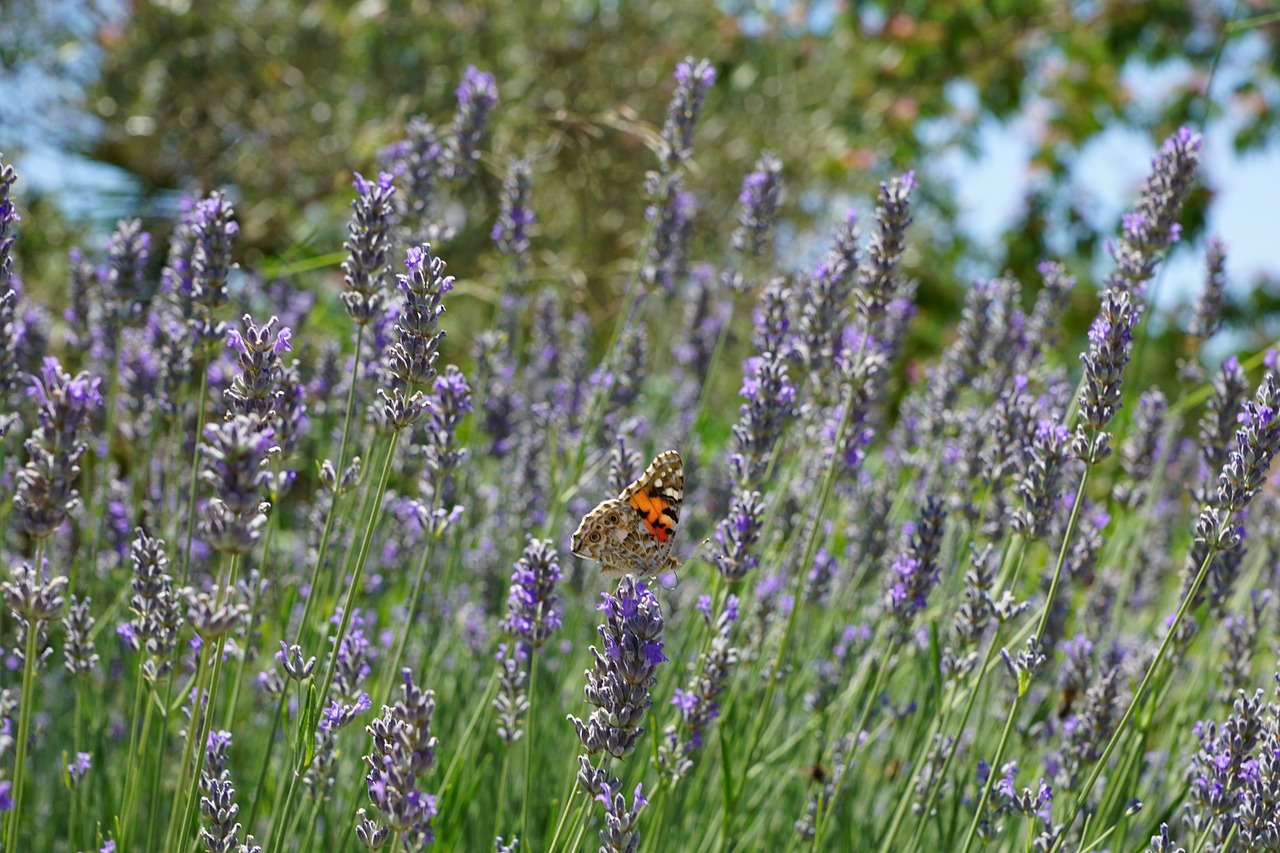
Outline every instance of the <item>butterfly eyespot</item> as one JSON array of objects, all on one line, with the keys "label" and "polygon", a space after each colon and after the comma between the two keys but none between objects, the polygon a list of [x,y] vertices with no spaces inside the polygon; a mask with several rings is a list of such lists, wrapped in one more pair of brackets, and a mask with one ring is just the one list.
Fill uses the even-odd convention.
[{"label": "butterfly eyespot", "polygon": [[601,538],[599,532],[591,532],[588,537],[589,541],[594,542],[598,542]]},{"label": "butterfly eyespot", "polygon": [[611,513],[608,517],[606,523],[611,524],[616,524],[618,521],[618,517],[615,513]]}]

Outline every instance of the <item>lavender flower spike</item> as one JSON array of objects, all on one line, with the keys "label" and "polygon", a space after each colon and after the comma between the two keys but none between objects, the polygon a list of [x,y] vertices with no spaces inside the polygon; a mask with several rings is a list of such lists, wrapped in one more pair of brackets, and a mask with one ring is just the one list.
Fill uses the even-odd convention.
[{"label": "lavender flower spike", "polygon": [[1129,360],[1132,346],[1132,331],[1137,315],[1129,294],[1123,291],[1109,289],[1104,293],[1100,310],[1089,331],[1090,347],[1081,357],[1084,367],[1084,378],[1079,397],[1080,422],[1077,426],[1072,443],[1072,453],[1091,466],[1110,456],[1110,433],[1105,430],[1121,406],[1122,373]]},{"label": "lavender flower spike", "polygon": [[716,71],[706,59],[695,61],[691,56],[677,64],[675,75],[677,86],[668,108],[667,116],[661,133],[662,145],[659,153],[664,172],[670,172],[690,157],[692,153],[693,136],[706,94],[716,81]]},{"label": "lavender flower spike", "polygon": [[[415,849],[435,839],[430,825],[437,812],[437,797],[419,790],[419,783],[435,763],[437,740],[430,732],[435,706],[434,691],[422,691],[415,685],[410,669],[403,672],[402,697],[393,707],[383,706],[382,715],[365,728],[373,741],[370,753],[363,759],[369,770],[365,779],[370,800],[392,832],[400,833],[411,842],[410,849]],[[371,834],[377,830],[366,827]]]},{"label": "lavender flower spike", "polygon": [[352,205],[354,212],[348,226],[348,237],[343,246],[349,254],[342,264],[344,291],[342,298],[348,314],[358,326],[366,325],[381,313],[385,295],[385,283],[390,274],[389,257],[392,245],[391,230],[395,189],[392,175],[382,171],[375,184],[356,173],[354,182],[358,195]]},{"label": "lavender flower spike", "polygon": [[594,665],[586,674],[585,699],[595,709],[586,721],[568,715],[588,755],[603,751],[615,758],[623,758],[631,753],[644,730],[641,724],[651,703],[650,689],[656,682],[657,667],[667,659],[663,654],[663,618],[658,600],[645,584],[628,575],[619,582],[616,594],[602,593],[603,603],[597,608],[606,615],[599,631],[602,639],[603,653],[592,646]]},{"label": "lavender flower spike", "polygon": [[398,275],[398,286],[406,298],[395,330],[398,338],[388,351],[386,371],[393,380],[388,388],[378,390],[384,401],[384,417],[395,429],[402,429],[415,422],[427,405],[420,389],[435,379],[436,371],[434,367],[440,342],[445,333],[439,329],[439,319],[445,310],[442,301],[443,295],[452,289],[454,278],[444,274],[445,263],[431,253],[429,244],[407,249],[405,264],[409,273]]},{"label": "lavender flower spike", "polygon": [[522,556],[515,564],[511,579],[508,601],[508,612],[502,623],[503,631],[535,648],[541,647],[561,625],[559,598],[555,593],[555,586],[562,576],[555,547],[550,540],[530,539],[524,549]]},{"label": "lavender flower spike", "polygon": [[447,152],[448,177],[457,180],[471,175],[473,162],[478,158],[477,146],[486,126],[490,112],[498,102],[497,86],[493,75],[468,66],[456,91],[458,107],[452,126],[452,134]]},{"label": "lavender flower spike", "polygon": [[738,201],[741,206],[737,216],[738,225],[731,237],[731,243],[735,249],[757,257],[763,254],[766,244],[777,218],[781,183],[782,161],[772,151],[763,151],[760,156],[753,171],[744,178]]},{"label": "lavender flower spike", "polygon": [[79,462],[88,446],[80,440],[81,430],[92,410],[104,404],[99,390],[100,380],[82,372],[73,377],[64,372],[57,358],[50,356],[45,359],[39,377],[33,377],[29,393],[36,403],[37,430],[23,443],[30,459],[17,475],[18,484],[14,504],[19,522],[27,533],[37,539],[49,537],[81,502],[75,484],[80,472]]},{"label": "lavender flower spike", "polygon": [[1153,159],[1152,171],[1144,183],[1139,200],[1133,211],[1122,216],[1122,237],[1108,248],[1116,263],[1116,268],[1106,281],[1107,290],[1127,291],[1137,300],[1141,299],[1162,252],[1181,238],[1181,228],[1176,220],[1189,193],[1203,143],[1203,137],[1184,126],[1165,140],[1160,150]]}]

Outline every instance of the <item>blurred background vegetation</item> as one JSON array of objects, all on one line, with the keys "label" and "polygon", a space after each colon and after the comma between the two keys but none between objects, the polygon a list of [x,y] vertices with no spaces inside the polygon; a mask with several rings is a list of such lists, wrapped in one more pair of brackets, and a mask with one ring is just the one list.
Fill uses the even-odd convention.
[{"label": "blurred background vegetation", "polygon": [[[920,284],[916,347],[934,348],[976,271],[1016,274],[1033,296],[1039,259],[1069,249],[1068,266],[1087,283],[1097,278],[1102,246],[1081,194],[1071,192],[1071,170],[1084,144],[1105,128],[1124,127],[1150,140],[1150,147],[1179,124],[1205,125],[1232,110],[1234,143],[1242,153],[1276,143],[1280,23],[1270,0],[1227,2],[1029,0],[933,2],[476,2],[276,0],[8,0],[0,5],[0,87],[21,96],[0,100],[0,150],[22,170],[24,152],[35,147],[111,166],[121,178],[89,199],[51,201],[18,186],[25,216],[18,248],[28,287],[57,304],[67,247],[86,241],[96,249],[118,216],[141,215],[156,237],[151,262],[160,264],[170,218],[182,193],[230,187],[242,226],[238,250],[247,266],[288,273],[332,302],[354,171],[373,173],[378,149],[402,136],[407,119],[422,114],[443,125],[453,112],[455,86],[468,64],[495,74],[501,98],[484,145],[483,174],[446,212],[459,230],[442,252],[468,295],[491,300],[498,257],[487,244],[508,156],[533,159],[534,280],[561,284],[566,295],[598,318],[612,312],[645,230],[643,183],[672,86],[671,71],[684,55],[708,56],[720,78],[706,105],[688,185],[699,197],[691,259],[715,264],[723,259],[740,182],[762,149],[774,149],[785,163],[786,194],[778,250],[782,268],[808,266],[824,247],[834,219],[888,176],[914,167],[923,186],[907,270]],[[1016,222],[996,244],[978,242],[961,224],[949,185],[930,176],[944,153],[976,153],[989,122],[1005,124],[1035,114],[1031,179]],[[1215,74],[1220,56],[1242,38],[1261,42],[1260,59],[1229,81]],[[1236,295],[1226,319],[1276,317],[1275,289]],[[1134,67],[1175,70],[1173,86],[1135,93],[1123,75]],[[1185,215],[1188,243],[1197,240],[1215,187],[1205,183]],[[1091,289],[1080,288],[1070,323],[1081,333],[1095,309]],[[1169,374],[1178,352],[1152,346],[1145,370]]]}]

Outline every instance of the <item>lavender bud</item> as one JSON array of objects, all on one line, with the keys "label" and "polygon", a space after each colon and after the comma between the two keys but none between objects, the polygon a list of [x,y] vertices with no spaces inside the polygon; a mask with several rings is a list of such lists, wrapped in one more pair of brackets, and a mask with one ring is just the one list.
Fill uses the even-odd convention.
[{"label": "lavender bud", "polygon": [[646,261],[642,270],[642,280],[649,285],[659,285],[670,294],[688,275],[687,248],[692,229],[692,222],[697,209],[696,199],[692,193],[684,191],[682,173],[676,172],[663,181],[650,182],[649,194],[659,196],[646,208],[645,219],[654,223],[653,236],[649,243]]},{"label": "lavender bud", "polygon": [[241,371],[232,378],[231,386],[223,392],[228,405],[227,419],[237,415],[257,415],[264,423],[276,421],[277,410],[283,403],[283,391],[279,389],[280,379],[284,369],[280,357],[284,352],[292,350],[290,342],[293,332],[287,327],[283,327],[272,337],[271,328],[278,320],[274,315],[260,328],[247,313],[243,318],[244,332],[228,331],[226,344],[235,354]]},{"label": "lavender bud", "polygon": [[1090,346],[1088,352],[1080,357],[1084,365],[1084,376],[1079,398],[1080,423],[1077,427],[1072,446],[1072,453],[1090,465],[1100,462],[1110,454],[1109,444],[1110,434],[1105,430],[1121,406],[1122,373],[1129,360],[1132,346],[1132,331],[1136,318],[1136,312],[1128,292],[1109,290],[1103,294],[1101,308],[1089,331]]},{"label": "lavender bud", "polygon": [[11,196],[11,190],[17,179],[17,174],[12,165],[5,165],[0,154],[0,293],[9,291],[9,282],[13,274],[13,246],[17,238],[12,226],[21,219],[17,212],[17,207]]},{"label": "lavender bud", "polygon": [[523,643],[517,642],[509,646],[505,643],[499,644],[499,659],[501,666],[499,674],[499,692],[492,705],[497,713],[497,732],[504,745],[509,747],[523,736],[522,717],[529,709],[529,703],[525,688],[527,674],[520,664],[529,657]]},{"label": "lavender bud", "polygon": [[1014,512],[1013,525],[1028,541],[1038,539],[1046,533],[1058,495],[1062,469],[1067,460],[1068,431],[1065,426],[1042,420],[1037,425],[1032,441],[1026,451],[1027,457],[1026,467],[1018,488],[1023,500],[1023,508]]},{"label": "lavender bud", "polygon": [[530,246],[528,232],[536,222],[536,217],[529,205],[530,183],[530,165],[529,160],[510,158],[499,201],[499,214],[489,236],[502,254],[511,255],[519,271],[526,263]]},{"label": "lavender bud", "polygon": [[662,143],[658,152],[664,172],[671,172],[692,155],[693,136],[707,92],[716,81],[716,72],[707,59],[695,61],[691,56],[677,64],[675,75],[677,85],[668,109],[661,135]]},{"label": "lavender bud", "polygon": [[555,593],[556,583],[563,577],[558,561],[558,555],[551,540],[529,539],[520,558],[514,565],[507,605],[507,613],[502,622],[502,630],[512,637],[521,639],[533,648],[540,648],[561,625],[559,597]]},{"label": "lavender bud", "polygon": [[198,636],[206,642],[216,640],[238,626],[249,613],[249,608],[245,604],[224,601],[216,588],[207,592],[187,588],[182,591],[188,607],[187,619]]},{"label": "lavender bud", "polygon": [[1203,289],[1196,304],[1188,332],[1199,341],[1205,341],[1213,337],[1222,327],[1222,311],[1224,294],[1226,287],[1226,252],[1225,245],[1219,237],[1213,236],[1209,238],[1206,256],[1206,275]]},{"label": "lavender bud", "polygon": [[1277,390],[1276,375],[1269,371],[1264,376],[1253,400],[1244,402],[1238,420],[1242,425],[1235,435],[1236,448],[1219,474],[1217,498],[1218,505],[1229,512],[1237,512],[1245,508],[1263,486],[1275,455],[1280,451],[1280,417],[1276,416],[1280,404],[1280,394]]},{"label": "lavender bud", "polygon": [[1129,293],[1136,300],[1140,300],[1162,252],[1180,239],[1181,227],[1176,221],[1182,205],[1189,193],[1203,143],[1202,136],[1184,127],[1166,139],[1154,158],[1152,172],[1145,181],[1135,210],[1122,216],[1122,236],[1108,248],[1116,263],[1116,269],[1106,280],[1106,289]]},{"label": "lavender bud", "polygon": [[859,309],[870,324],[883,316],[898,291],[897,267],[903,253],[905,232],[911,222],[909,201],[911,192],[917,186],[913,170],[881,184],[879,199],[875,214],[876,227],[866,251],[867,263],[858,269],[859,287],[857,294]]},{"label": "lavender bud", "polygon": [[6,604],[14,615],[23,621],[39,623],[53,619],[60,613],[64,603],[61,592],[68,582],[68,578],[59,576],[42,580],[39,573],[26,563],[21,563],[12,569],[12,580],[0,584],[0,588]]},{"label": "lavender bud", "polygon": [[781,184],[782,162],[773,151],[763,151],[756,163],[755,169],[744,178],[738,200],[740,207],[737,216],[738,225],[731,237],[731,243],[735,249],[756,257],[762,256],[777,218]]},{"label": "lavender bud", "polygon": [[1212,500],[1214,479],[1230,458],[1239,413],[1244,402],[1248,397],[1248,380],[1236,356],[1226,359],[1213,377],[1212,390],[1199,423],[1200,455],[1207,480],[1192,492],[1198,502],[1203,504]]},{"label": "lavender bud", "polygon": [[490,111],[495,107],[498,101],[498,94],[494,75],[477,70],[474,66],[468,66],[456,90],[458,106],[451,129],[452,133],[446,151],[447,177],[456,181],[471,175],[474,161],[479,157],[477,147],[487,124]]},{"label": "lavender bud", "polygon": [[363,326],[381,314],[385,298],[386,281],[391,272],[389,260],[392,246],[391,228],[395,190],[392,175],[381,171],[376,184],[356,173],[354,184],[358,194],[352,205],[354,213],[348,225],[348,237],[343,246],[349,257],[342,262],[344,289],[342,298],[348,314],[356,325]]},{"label": "lavender bud", "polygon": [[384,846],[389,838],[389,829],[378,824],[375,820],[368,818],[366,810],[362,808],[357,810],[356,836],[362,846],[369,850],[379,850]]},{"label": "lavender bud", "polygon": [[72,594],[70,607],[64,621],[66,632],[66,639],[64,649],[64,666],[73,677],[82,678],[90,673],[96,667],[99,660],[92,637],[93,626],[95,621],[90,612],[91,599],[80,600]]},{"label": "lavender bud", "polygon": [[17,475],[18,484],[14,504],[21,525],[28,534],[40,540],[51,535],[80,503],[80,496],[74,485],[80,472],[79,461],[88,447],[79,438],[92,410],[104,403],[98,389],[101,380],[82,372],[73,377],[63,371],[57,358],[51,356],[44,359],[40,376],[34,377],[28,393],[36,402],[37,430],[23,443],[30,459]]},{"label": "lavender bud", "polygon": [[286,645],[284,641],[280,641],[280,649],[275,656],[286,676],[296,681],[300,681],[310,677],[316,664],[316,660],[314,656],[304,659],[301,647],[297,645]]},{"label": "lavender bud", "polygon": [[231,261],[231,240],[238,232],[238,225],[234,220],[234,212],[223,191],[215,191],[196,205],[193,226],[196,244],[192,262],[192,298],[193,316],[188,319],[196,339],[204,344],[221,339],[224,335],[223,323],[213,320],[211,312],[225,304],[228,298],[226,291],[228,275],[235,266]]},{"label": "lavender bud", "polygon": [[910,541],[893,563],[888,576],[885,603],[886,610],[893,616],[903,630],[909,627],[912,617],[925,608],[927,596],[940,577],[938,561],[946,514],[943,502],[931,496],[926,499],[921,511],[919,524],[908,524],[906,531]]},{"label": "lavender bud", "polygon": [[798,414],[797,391],[791,381],[786,359],[775,352],[746,359],[743,366],[743,383],[739,393],[746,401],[740,408],[740,418],[732,428],[730,469],[739,486],[745,490],[759,484],[767,468],[775,447],[785,430]]},{"label": "lavender bud", "polygon": [[1149,481],[1153,474],[1157,460],[1162,453],[1164,421],[1169,405],[1163,393],[1154,387],[1142,393],[1137,403],[1129,434],[1121,445],[1120,454],[1120,464],[1126,478],[1118,483],[1116,489],[1117,500],[1126,507],[1135,508],[1148,498]]},{"label": "lavender bud", "polygon": [[608,786],[595,798],[604,804],[604,818],[605,826],[599,831],[602,844],[601,851],[621,853],[635,853],[639,845],[640,833],[636,827],[638,815],[641,809],[648,805],[648,800],[641,795],[641,785],[637,784],[633,794],[632,808],[628,809],[624,795],[620,793],[614,795]]},{"label": "lavender bud", "polygon": [[713,537],[718,547],[712,560],[723,578],[729,582],[736,582],[741,580],[759,564],[759,556],[753,553],[763,525],[764,505],[760,491],[743,491],[734,497],[727,517],[718,523]]},{"label": "lavender bud", "polygon": [[430,732],[435,706],[434,691],[421,691],[414,683],[411,670],[403,669],[402,699],[393,706],[383,706],[382,715],[365,728],[372,739],[371,752],[362,758],[369,769],[365,779],[371,804],[381,812],[383,820],[391,831],[420,833],[425,841],[433,840],[430,823],[437,813],[437,797],[418,790],[417,785],[435,763],[437,740]]},{"label": "lavender bud", "polygon": [[434,365],[444,331],[439,329],[440,316],[445,312],[441,297],[452,289],[454,278],[444,274],[445,262],[431,254],[430,245],[424,245],[407,249],[405,263],[408,273],[397,275],[398,286],[405,298],[395,330],[397,339],[387,354],[387,374],[399,381],[396,390],[405,389],[415,390],[430,384],[437,377]]}]

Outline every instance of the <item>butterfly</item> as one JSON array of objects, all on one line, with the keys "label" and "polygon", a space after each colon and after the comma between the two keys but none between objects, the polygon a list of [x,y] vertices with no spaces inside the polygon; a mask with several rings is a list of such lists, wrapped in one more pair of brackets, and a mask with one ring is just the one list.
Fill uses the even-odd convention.
[{"label": "butterfly", "polygon": [[677,567],[678,561],[671,554],[683,496],[684,472],[682,460],[677,450],[668,450],[658,455],[639,478],[626,487],[617,498],[605,500],[585,515],[571,539],[572,552],[577,556],[599,562],[604,577],[619,578],[629,573],[643,578]]}]

